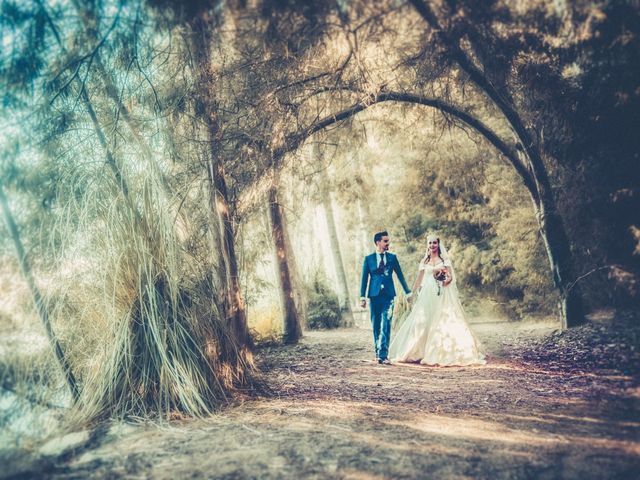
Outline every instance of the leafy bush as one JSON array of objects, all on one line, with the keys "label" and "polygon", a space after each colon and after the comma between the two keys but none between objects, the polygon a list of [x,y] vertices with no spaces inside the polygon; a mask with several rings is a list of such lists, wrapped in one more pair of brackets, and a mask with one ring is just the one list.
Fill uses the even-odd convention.
[{"label": "leafy bush", "polygon": [[310,290],[308,309],[307,326],[310,329],[327,329],[336,328],[340,326],[342,316],[338,298],[336,294],[331,290],[323,279],[316,275]]},{"label": "leafy bush", "polygon": [[402,265],[406,275],[410,277],[426,248],[428,234],[437,234],[446,245],[454,265],[459,288],[470,304],[487,303],[498,306],[501,314],[514,319],[535,315],[553,315],[556,311],[557,293],[553,285],[548,262],[535,217],[526,193],[516,175],[507,167],[494,161],[489,153],[469,147],[459,136],[452,141],[453,157],[443,153],[442,161],[432,162],[427,158],[413,160],[411,170],[423,173],[414,177],[414,185],[403,182],[392,217],[398,219],[388,229],[405,232],[402,256]]}]

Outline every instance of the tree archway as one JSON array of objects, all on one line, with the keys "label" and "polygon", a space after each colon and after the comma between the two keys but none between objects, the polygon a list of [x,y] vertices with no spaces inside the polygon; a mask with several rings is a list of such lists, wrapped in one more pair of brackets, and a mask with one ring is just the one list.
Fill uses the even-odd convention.
[{"label": "tree archway", "polygon": [[278,166],[286,154],[295,150],[314,134],[328,127],[349,119],[370,107],[381,103],[392,102],[415,104],[433,108],[455,119],[459,124],[463,124],[471,128],[497,151],[517,173],[531,198],[534,212],[545,247],[550,266],[551,273],[560,299],[559,309],[563,328],[575,325],[582,321],[581,298],[572,276],[570,248],[566,234],[552,197],[542,192],[541,184],[548,180],[538,178],[535,172],[524,163],[521,152],[522,148],[518,142],[510,145],[480,119],[456,106],[439,99],[401,92],[381,92],[375,95],[370,95],[348,107],[326,116],[303,129],[287,136],[283,144],[273,150],[272,157],[273,166]]}]

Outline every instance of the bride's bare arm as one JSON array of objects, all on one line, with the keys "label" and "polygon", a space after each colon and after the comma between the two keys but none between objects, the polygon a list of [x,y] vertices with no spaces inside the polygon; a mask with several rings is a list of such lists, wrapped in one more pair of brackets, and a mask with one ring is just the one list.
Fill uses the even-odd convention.
[{"label": "bride's bare arm", "polygon": [[421,286],[424,275],[424,270],[419,270],[418,275],[414,283],[412,290],[413,292],[417,292],[417,289]]}]

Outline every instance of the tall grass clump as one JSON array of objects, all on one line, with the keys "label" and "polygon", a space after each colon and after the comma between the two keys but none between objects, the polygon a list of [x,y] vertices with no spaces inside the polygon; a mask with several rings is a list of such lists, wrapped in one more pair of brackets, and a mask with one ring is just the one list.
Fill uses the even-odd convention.
[{"label": "tall grass clump", "polygon": [[150,174],[137,171],[135,190],[107,176],[93,182],[92,187],[85,192],[76,221],[63,223],[61,237],[72,222],[77,225],[75,232],[67,238],[66,258],[61,261],[80,269],[73,275],[61,274],[56,287],[56,314],[75,373],[80,378],[81,392],[77,410],[78,418],[87,421],[108,417],[168,417],[175,412],[196,416],[206,415],[225,402],[233,390],[248,383],[253,364],[250,351],[236,341],[218,308],[219,293],[212,270],[211,251],[204,253],[178,237],[176,230],[176,215],[165,192]]}]

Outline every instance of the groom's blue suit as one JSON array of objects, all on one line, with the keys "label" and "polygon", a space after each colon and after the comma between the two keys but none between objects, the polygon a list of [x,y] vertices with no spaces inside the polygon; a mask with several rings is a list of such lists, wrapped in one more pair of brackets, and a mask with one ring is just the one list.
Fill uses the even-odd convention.
[{"label": "groom's blue suit", "polygon": [[387,359],[390,336],[394,302],[394,298],[396,294],[392,275],[394,271],[406,295],[411,294],[406,282],[396,255],[385,251],[385,264],[383,269],[379,269],[378,257],[375,252],[365,257],[363,265],[360,292],[361,298],[370,297],[370,309],[373,331],[375,352],[378,359],[383,360]]}]

